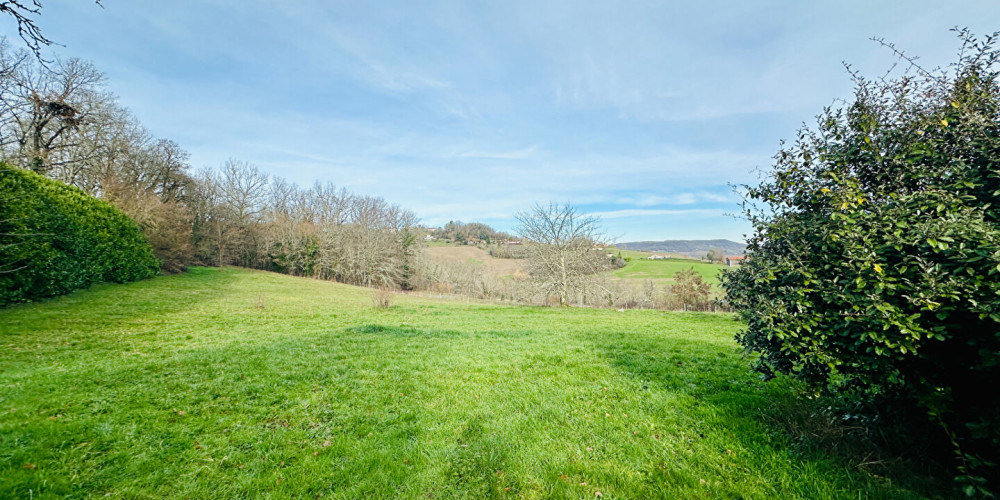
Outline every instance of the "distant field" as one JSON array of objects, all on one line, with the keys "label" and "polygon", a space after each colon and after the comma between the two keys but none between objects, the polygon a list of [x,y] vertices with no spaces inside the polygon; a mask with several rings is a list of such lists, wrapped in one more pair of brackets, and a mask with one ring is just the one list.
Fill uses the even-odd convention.
[{"label": "distant field", "polygon": [[737,498],[749,499],[922,498],[898,478],[883,478],[787,434],[788,414],[811,414],[786,385],[762,383],[752,372],[732,339],[739,326],[729,315],[479,305],[400,296],[388,311],[371,307],[369,290],[314,280],[244,270],[199,268],[188,273],[122,285],[102,285],[58,299],[0,310],[0,498],[108,497],[113,498]]},{"label": "distant field", "polygon": [[716,286],[719,282],[720,271],[726,266],[690,259],[649,260],[644,258],[633,258],[626,266],[614,272],[615,276],[626,279],[648,279],[660,282],[672,282],[675,274],[680,271],[688,270],[692,268],[701,275],[704,281]]},{"label": "distant field", "polygon": [[444,247],[455,246],[455,244],[447,241],[438,239],[439,240],[431,240],[426,242],[427,246],[432,248],[437,247]]},{"label": "distant field", "polygon": [[619,255],[624,258],[640,259],[645,258],[654,253],[652,252],[620,249],[612,247],[607,249],[607,252],[615,254],[616,256]]},{"label": "distant field", "polygon": [[427,254],[433,262],[445,264],[450,263],[460,263],[481,266],[488,272],[497,276],[511,276],[519,270],[523,270],[527,267],[525,261],[521,259],[503,259],[493,258],[487,251],[474,246],[456,245],[452,244],[427,247]]}]

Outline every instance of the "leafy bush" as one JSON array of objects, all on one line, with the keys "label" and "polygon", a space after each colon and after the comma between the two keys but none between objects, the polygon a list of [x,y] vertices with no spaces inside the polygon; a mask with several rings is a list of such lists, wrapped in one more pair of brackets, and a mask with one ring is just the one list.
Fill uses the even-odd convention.
[{"label": "leafy bush", "polygon": [[940,432],[941,441],[955,445],[969,493],[975,493],[988,475],[996,480],[1000,432],[1000,271],[1000,67],[1000,51],[994,48],[992,36],[980,42],[962,31],[964,56],[946,71],[930,73],[915,66],[899,79],[866,80],[858,76],[855,99],[845,109],[828,109],[819,117],[816,129],[802,129],[796,142],[779,151],[771,177],[748,191],[747,213],[755,228],[745,266],[724,273],[722,285],[747,326],[737,339],[747,350],[761,355],[755,367],[768,378],[782,373],[804,381],[816,391],[850,397],[871,408],[918,408]]},{"label": "leafy bush", "polygon": [[138,226],[123,213],[108,203],[92,197],[80,190],[31,172],[0,165],[0,305],[59,295],[103,281],[127,282],[150,277],[157,273],[159,264]]}]

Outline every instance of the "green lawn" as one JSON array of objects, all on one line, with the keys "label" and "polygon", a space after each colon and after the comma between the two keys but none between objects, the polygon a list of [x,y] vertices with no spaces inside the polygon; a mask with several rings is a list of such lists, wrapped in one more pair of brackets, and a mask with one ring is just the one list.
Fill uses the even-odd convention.
[{"label": "green lawn", "polygon": [[495,306],[400,296],[389,310],[373,309],[367,290],[326,282],[234,269],[195,269],[188,273],[123,285],[102,285],[58,299],[0,310],[0,498],[102,497],[117,498],[542,498],[921,498],[899,482],[876,477],[816,448],[796,445],[778,422],[795,403],[788,387],[763,383],[750,373],[732,338],[739,326],[729,315]]},{"label": "green lawn", "polygon": [[726,266],[692,259],[649,260],[644,258],[633,258],[626,266],[613,272],[616,277],[628,279],[649,279],[664,282],[673,281],[674,276],[677,272],[694,268],[708,284],[718,285],[720,272]]}]

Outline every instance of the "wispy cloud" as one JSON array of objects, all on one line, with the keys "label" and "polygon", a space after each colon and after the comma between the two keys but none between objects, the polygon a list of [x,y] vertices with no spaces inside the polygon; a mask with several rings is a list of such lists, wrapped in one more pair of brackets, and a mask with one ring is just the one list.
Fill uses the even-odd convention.
[{"label": "wispy cloud", "polygon": [[629,217],[670,216],[706,216],[717,215],[721,216],[725,215],[722,210],[714,209],[625,209],[619,210],[600,212],[592,212],[591,215],[605,219],[613,219]]},{"label": "wispy cloud", "polygon": [[661,195],[646,193],[640,193],[630,196],[617,198],[615,202],[626,205],[633,205],[641,207],[645,207],[667,205],[689,205],[706,202],[723,203],[732,203],[734,200],[734,196],[729,196],[703,191],[697,192],[687,192],[665,195]]},{"label": "wispy cloud", "polygon": [[454,158],[471,158],[490,159],[513,160],[522,160],[534,157],[539,150],[539,146],[536,145],[525,148],[508,151],[460,151],[453,154]]},{"label": "wispy cloud", "polygon": [[[632,239],[740,236],[750,225],[726,216],[738,200],[727,184],[754,181],[751,170],[768,165],[779,143],[836,98],[849,95],[852,85],[840,62],[847,61],[866,74],[881,74],[892,58],[867,38],[882,35],[934,66],[952,61],[955,45],[949,27],[960,24],[983,34],[1000,25],[1000,11],[993,0],[913,0],[906,9],[858,0],[839,2],[651,2],[622,6],[594,0],[479,2],[349,2],[257,0],[204,0],[193,10],[166,1],[105,2],[104,10],[85,2],[46,7],[46,28],[64,46],[59,55],[86,57],[109,73],[111,88],[157,136],[175,139],[191,151],[194,166],[213,166],[232,156],[256,162],[268,171],[304,185],[329,181],[364,194],[378,195],[413,210],[429,224],[442,224],[452,219],[485,220],[502,228],[510,225],[511,215],[535,202],[568,201],[605,218],[608,232]],[[10,25],[0,25],[0,31],[15,39]]]}]

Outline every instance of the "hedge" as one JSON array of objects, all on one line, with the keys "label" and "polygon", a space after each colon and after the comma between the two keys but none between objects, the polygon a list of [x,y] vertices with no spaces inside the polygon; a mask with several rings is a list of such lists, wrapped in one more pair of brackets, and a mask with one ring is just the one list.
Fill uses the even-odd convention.
[{"label": "hedge", "polygon": [[0,306],[59,295],[103,281],[128,282],[155,276],[160,265],[139,227],[122,212],[110,204],[89,195],[79,189],[44,177],[36,173],[0,164]]}]

